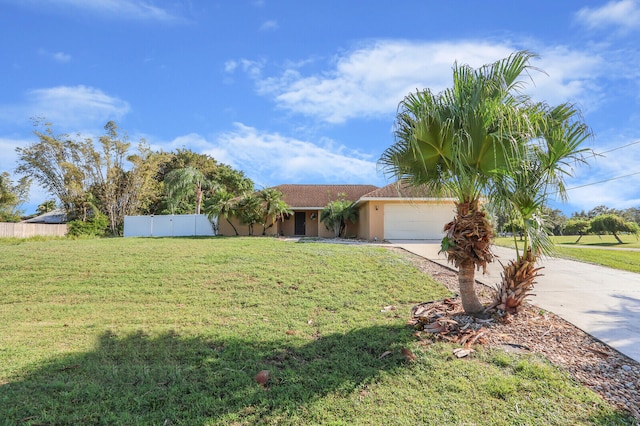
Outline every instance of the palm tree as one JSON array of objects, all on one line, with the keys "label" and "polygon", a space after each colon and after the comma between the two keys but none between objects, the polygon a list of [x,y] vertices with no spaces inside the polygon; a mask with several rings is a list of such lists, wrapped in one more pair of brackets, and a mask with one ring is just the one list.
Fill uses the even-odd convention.
[{"label": "palm tree", "polygon": [[346,234],[347,222],[349,221],[353,223],[357,220],[358,212],[354,202],[342,198],[331,202],[326,205],[321,212],[320,217],[320,221],[325,224],[326,229],[334,231],[334,237],[336,238]]},{"label": "palm tree", "polygon": [[498,209],[509,213],[511,221],[518,224],[523,231],[522,245],[514,235],[516,258],[503,267],[502,279],[494,302],[488,306],[487,311],[495,308],[504,313],[517,313],[525,298],[529,295],[541,268],[535,266],[540,256],[552,254],[554,246],[550,238],[552,224],[545,208],[551,195],[557,195],[564,201],[567,197],[564,178],[573,174],[573,164],[585,163],[584,155],[589,149],[580,147],[591,135],[590,130],[582,121],[576,107],[570,104],[563,104],[552,108],[544,104],[538,104],[530,108],[537,113],[530,115],[533,127],[537,129],[537,137],[523,142],[523,153],[509,172],[496,179],[492,197]]},{"label": "palm tree", "polygon": [[[284,216],[292,213],[289,207],[282,198],[283,193],[273,188],[266,188],[258,192],[258,197],[262,202],[262,216],[261,223],[263,230],[262,235],[266,235],[266,230],[274,225],[277,220],[284,218]],[[269,217],[271,217],[271,224],[267,225]]]},{"label": "palm tree", "polygon": [[237,201],[237,216],[242,224],[248,225],[248,231],[250,236],[254,236],[254,225],[262,220],[262,203],[260,198],[254,193],[246,193]]},{"label": "palm tree", "polygon": [[169,206],[173,214],[178,203],[185,198],[195,194],[195,214],[200,214],[204,191],[208,187],[212,185],[212,182],[208,180],[202,172],[196,168],[191,166],[179,169],[175,169],[168,173],[164,178],[165,190],[167,194]]},{"label": "palm tree", "polygon": [[522,50],[494,63],[477,69],[455,64],[453,71],[453,86],[436,95],[427,89],[407,95],[399,105],[395,126],[395,143],[384,152],[379,161],[387,173],[414,186],[423,185],[434,195],[448,195],[456,198],[456,217],[445,226],[446,235],[442,242],[442,250],[459,269],[460,294],[464,310],[468,313],[481,313],[484,309],[475,291],[474,272],[494,259],[490,249],[492,228],[480,206],[481,197],[489,193],[495,179],[506,172],[520,153],[520,142],[533,136],[529,122],[530,108],[529,98],[518,93],[522,83],[521,76],[532,67],[528,64],[534,55]]},{"label": "palm tree", "polygon": [[236,236],[239,234],[236,228],[230,218],[237,216],[237,197],[232,193],[228,192],[225,188],[222,188],[216,192],[215,195],[206,202],[204,210],[209,220],[213,222],[217,218],[224,217],[225,219],[233,229]]}]

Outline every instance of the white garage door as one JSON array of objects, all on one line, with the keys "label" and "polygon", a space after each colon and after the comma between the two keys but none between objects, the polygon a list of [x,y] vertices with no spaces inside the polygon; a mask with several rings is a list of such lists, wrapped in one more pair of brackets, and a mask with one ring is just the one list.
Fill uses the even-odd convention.
[{"label": "white garage door", "polygon": [[388,240],[399,239],[442,239],[444,235],[443,230],[444,225],[449,222],[454,218],[454,208],[453,204],[386,204],[384,207],[384,238]]}]

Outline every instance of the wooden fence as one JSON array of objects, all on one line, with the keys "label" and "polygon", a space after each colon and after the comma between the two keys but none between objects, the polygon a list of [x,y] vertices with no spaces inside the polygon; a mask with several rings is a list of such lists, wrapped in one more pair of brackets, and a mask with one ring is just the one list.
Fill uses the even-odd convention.
[{"label": "wooden fence", "polygon": [[29,223],[0,223],[0,238],[27,238],[37,236],[64,236],[68,233],[68,228],[66,224],[45,224],[35,223],[37,224]]}]

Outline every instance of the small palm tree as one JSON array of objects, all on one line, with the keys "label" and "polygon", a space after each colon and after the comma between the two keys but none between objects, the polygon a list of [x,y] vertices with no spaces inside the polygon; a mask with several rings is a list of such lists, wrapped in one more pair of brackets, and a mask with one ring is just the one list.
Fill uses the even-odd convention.
[{"label": "small palm tree", "polygon": [[202,172],[194,167],[189,166],[184,168],[173,170],[166,175],[164,179],[165,189],[168,199],[168,203],[171,211],[173,214],[178,203],[186,198],[195,194],[195,214],[200,214],[203,198],[204,190],[211,187],[214,184],[208,180]]},{"label": "small palm tree", "polygon": [[492,197],[498,208],[509,213],[511,221],[518,224],[523,231],[523,240],[521,244],[514,235],[516,258],[503,267],[502,280],[498,287],[495,300],[487,309],[497,308],[499,311],[512,314],[517,313],[525,298],[530,295],[540,268],[535,266],[540,256],[552,254],[554,246],[550,238],[552,225],[549,216],[545,214],[545,208],[551,195],[558,194],[562,199],[566,199],[564,179],[572,174],[574,164],[585,163],[584,155],[589,149],[581,147],[582,143],[590,137],[591,133],[587,126],[581,121],[579,112],[573,105],[564,104],[551,108],[543,104],[539,104],[531,108],[538,113],[532,114],[532,123],[537,130],[537,137],[524,142],[523,153],[509,171],[496,179]]},{"label": "small palm tree", "polygon": [[237,201],[236,196],[232,193],[228,192],[225,188],[222,188],[216,192],[214,196],[205,202],[204,212],[212,223],[217,218],[224,217],[225,219],[234,231],[236,236],[239,235],[238,231],[232,222],[232,218],[237,216],[238,213],[237,208]]},{"label": "small palm tree", "polygon": [[[274,225],[279,220],[283,219],[287,215],[292,213],[289,207],[282,198],[283,193],[273,188],[266,188],[258,192],[258,197],[262,202],[262,215],[261,224],[263,228],[262,235],[266,235],[266,230]],[[271,219],[271,223],[267,224],[270,217]]]},{"label": "small palm tree", "polygon": [[56,204],[55,200],[47,200],[39,205],[38,206],[36,212],[40,215],[50,212],[56,209]]},{"label": "small palm tree", "polygon": [[333,230],[335,238],[346,235],[347,222],[354,222],[357,220],[358,212],[354,202],[342,198],[331,202],[324,207],[320,215],[320,220],[328,230]]},{"label": "small palm tree", "polygon": [[262,220],[262,203],[259,197],[254,193],[246,193],[237,201],[237,216],[240,220],[241,223],[248,225],[249,235],[254,236],[254,225]]}]

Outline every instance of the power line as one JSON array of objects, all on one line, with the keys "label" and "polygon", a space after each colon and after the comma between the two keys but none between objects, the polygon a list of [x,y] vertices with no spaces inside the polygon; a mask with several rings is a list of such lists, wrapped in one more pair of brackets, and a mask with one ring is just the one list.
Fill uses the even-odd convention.
[{"label": "power line", "polygon": [[[585,184],[565,189],[568,191],[585,187],[603,183],[620,179],[640,174],[640,172],[636,172],[629,174],[615,177],[595,182]],[[640,139],[633,142],[598,153],[593,154],[594,157],[598,156],[631,146],[633,145],[640,144]]]},{"label": "power line", "polygon": [[637,140],[628,144],[614,148],[613,148],[609,150],[594,154],[594,156],[598,156],[624,148],[640,143],[640,139],[638,140]]},{"label": "power line", "polygon": [[577,186],[571,188],[567,188],[566,191],[572,190],[585,187],[594,185],[607,182],[624,178],[640,174],[640,172],[634,172],[636,173],[626,174],[628,175],[619,176],[607,179],[600,181],[590,183]]}]

